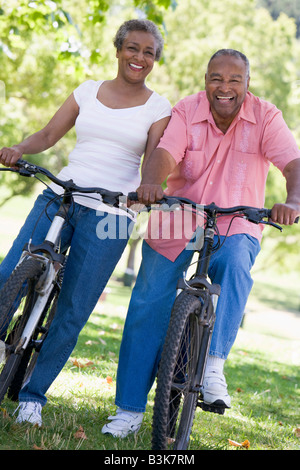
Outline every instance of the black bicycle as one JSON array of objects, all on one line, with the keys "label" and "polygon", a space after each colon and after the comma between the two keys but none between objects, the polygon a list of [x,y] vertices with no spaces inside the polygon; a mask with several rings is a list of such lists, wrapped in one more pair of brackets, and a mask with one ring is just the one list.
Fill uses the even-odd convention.
[{"label": "black bicycle", "polygon": [[202,214],[205,220],[203,242],[202,248],[198,252],[197,262],[193,263],[194,273],[189,279],[185,278],[181,279],[177,285],[178,293],[172,309],[171,317],[159,366],[153,416],[152,449],[157,450],[171,449],[184,450],[188,448],[196,407],[199,406],[203,410],[223,414],[225,410],[224,406],[208,405],[203,402],[201,390],[210,343],[215,321],[215,315],[217,304],[221,289],[219,285],[212,284],[208,278],[208,270],[211,257],[214,251],[220,247],[220,240],[214,245],[214,235],[218,234],[217,223],[218,217],[231,215],[235,217],[242,217],[255,224],[267,224],[282,230],[280,226],[270,221],[271,211],[267,209],[260,209],[247,206],[241,206],[229,208],[220,208],[213,203],[206,206],[200,206],[187,199],[178,197],[165,197],[158,203],[173,207],[187,207],[196,213]]},{"label": "black bicycle", "polygon": [[[77,193],[86,194],[95,193],[100,194],[104,203],[113,207],[118,207],[128,212],[131,210],[121,203],[123,194],[119,192],[112,192],[102,188],[83,188],[75,185],[73,181],[62,181],[44,168],[32,164],[24,160],[20,160],[16,165],[17,168],[0,168],[0,171],[14,171],[25,177],[35,177],[39,180],[38,174],[44,175],[64,189],[60,207],[53,220],[44,241],[38,245],[34,245],[29,241],[24,248],[19,262],[0,292],[0,404],[6,395],[13,400],[17,400],[20,389],[28,381],[33,370],[39,353],[55,314],[57,302],[61,287],[64,271],[68,256],[68,252],[62,252],[61,245],[61,235],[64,225],[68,220],[72,206],[72,194]],[[56,193],[52,197],[57,198]]]}]

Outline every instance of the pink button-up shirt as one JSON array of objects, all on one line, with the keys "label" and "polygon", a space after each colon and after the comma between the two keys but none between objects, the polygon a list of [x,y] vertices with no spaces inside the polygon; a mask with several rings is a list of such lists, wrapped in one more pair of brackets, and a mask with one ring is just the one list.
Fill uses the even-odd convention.
[{"label": "pink button-up shirt", "polygon": [[[300,151],[292,134],[285,122],[280,111],[273,105],[248,92],[240,110],[225,135],[215,124],[205,90],[182,99],[173,109],[171,120],[158,146],[164,148],[173,156],[177,165],[168,179],[166,194],[183,196],[201,204],[209,204],[213,202],[222,207],[229,207],[239,205],[248,205],[258,207],[264,207],[266,181],[269,168],[271,162],[282,171],[289,162],[300,157]],[[154,249],[173,261],[186,246],[192,233],[186,233],[182,236],[161,236],[162,228],[160,225],[160,236],[151,232],[146,240]],[[245,233],[261,240],[263,226],[253,224],[241,218],[235,218],[230,228],[229,235]],[[227,216],[219,218],[218,227],[220,235],[226,235],[231,218]],[[165,225],[170,219],[170,214],[165,215]]]}]

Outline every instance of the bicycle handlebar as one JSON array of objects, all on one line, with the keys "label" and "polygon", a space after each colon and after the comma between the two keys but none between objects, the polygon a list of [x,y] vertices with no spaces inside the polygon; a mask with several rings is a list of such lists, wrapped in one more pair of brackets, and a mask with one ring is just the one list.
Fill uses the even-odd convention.
[{"label": "bicycle handlebar", "polygon": [[71,192],[78,192],[86,194],[93,193],[101,194],[103,202],[114,207],[118,207],[119,197],[124,195],[123,193],[110,191],[103,188],[95,187],[82,187],[78,186],[71,180],[65,181],[61,180],[55,176],[48,170],[44,168],[31,163],[21,159],[15,164],[18,169],[14,168],[0,168],[0,171],[10,171],[19,173],[21,176],[30,177],[34,177],[38,173],[47,176],[50,180],[58,185],[63,188]]},{"label": "bicycle handlebar", "polygon": [[[155,203],[160,205],[165,204],[171,207],[175,205],[183,206],[185,204],[192,206],[193,209],[199,209],[199,206],[205,212],[210,215],[238,215],[242,215],[249,221],[256,224],[263,224],[272,226],[282,231],[282,227],[269,220],[266,221],[262,219],[271,219],[271,210],[264,208],[259,209],[259,208],[248,206],[236,206],[227,208],[223,208],[219,207],[214,203],[207,205],[196,204],[195,202],[183,197],[175,196],[168,196],[164,195],[162,199]],[[138,197],[136,192],[132,192],[128,194],[128,198],[133,201],[138,201]],[[299,217],[297,217],[294,223],[299,223]]]},{"label": "bicycle handlebar", "polygon": [[[262,220],[271,218],[271,209],[260,208],[262,209],[249,206],[238,206],[227,208],[218,207],[214,202],[208,205],[200,205],[186,198],[177,196],[165,196],[154,204],[164,205],[165,204],[170,208],[175,205],[182,206],[186,204],[192,206],[193,209],[199,210],[199,207],[208,214],[213,215],[235,215],[243,216],[249,221],[256,224],[263,224],[270,225],[282,231],[282,227],[270,221]],[[119,207],[120,197],[126,197],[122,192],[118,192],[110,191],[106,189],[97,187],[81,187],[76,185],[73,180],[63,181],[52,174],[49,170],[20,159],[16,164],[16,168],[0,168],[0,171],[9,171],[16,172],[25,177],[33,177],[38,173],[47,176],[53,182],[70,192],[77,192],[86,194],[91,193],[100,194],[104,203],[115,207]],[[138,201],[138,197],[136,192],[130,192],[127,197],[131,201]],[[300,217],[297,217],[294,223],[298,223]]]}]

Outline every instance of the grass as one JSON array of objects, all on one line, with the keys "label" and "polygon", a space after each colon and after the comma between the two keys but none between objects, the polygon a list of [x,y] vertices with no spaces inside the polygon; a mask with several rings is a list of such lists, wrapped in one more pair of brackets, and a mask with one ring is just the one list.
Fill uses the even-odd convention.
[{"label": "grass", "polygon": [[[300,438],[296,431],[300,426],[299,403],[300,325],[298,275],[293,273],[291,279],[281,279],[273,285],[274,273],[258,273],[256,281],[247,309],[245,320],[226,365],[225,371],[233,406],[222,416],[197,410],[191,440],[191,450],[235,450],[240,448],[230,446],[228,439],[239,442],[250,440],[250,450],[300,450]],[[107,418],[115,409],[114,401],[118,355],[123,326],[130,295],[130,290],[115,279],[121,272],[117,270],[108,287],[106,299],[100,301],[81,334],[77,345],[64,369],[48,391],[48,402],[43,411],[43,425],[41,429],[24,424],[17,426],[13,414],[17,404],[5,399],[0,408],[0,450],[79,450],[134,451],[151,449],[151,423],[154,394],[154,388],[150,393],[147,410],[140,432],[125,439],[115,439],[101,434],[101,429]],[[18,214],[11,214],[6,205],[5,220],[15,217],[21,221],[26,211],[18,204]],[[0,231],[7,231],[7,226],[1,225]],[[1,243],[1,255],[6,251]],[[134,382],[136,377],[128,377]]]},{"label": "grass", "polygon": [[[99,302],[96,310],[83,330],[77,345],[63,371],[48,391],[48,402],[43,411],[43,427],[39,429],[26,425],[17,425],[12,415],[17,405],[6,399],[2,404],[0,420],[0,450],[27,450],[36,449],[59,450],[151,450],[151,421],[154,393],[152,389],[149,399],[148,407],[140,433],[121,440],[101,435],[101,428],[109,414],[115,412],[114,400],[118,354],[124,320],[131,289],[122,286],[117,280],[111,280],[106,301]],[[268,332],[260,331],[260,324],[254,329],[255,313],[250,311],[246,316],[244,327],[240,331],[236,342],[226,366],[226,375],[232,400],[232,408],[222,416],[197,411],[190,446],[192,450],[227,450],[236,448],[229,445],[228,439],[240,442],[250,440],[250,450],[300,450],[300,442],[295,430],[300,426],[299,405],[299,340],[284,334],[279,335],[276,328]],[[296,312],[291,312],[297,319]],[[134,381],[135,377],[129,379]]]}]

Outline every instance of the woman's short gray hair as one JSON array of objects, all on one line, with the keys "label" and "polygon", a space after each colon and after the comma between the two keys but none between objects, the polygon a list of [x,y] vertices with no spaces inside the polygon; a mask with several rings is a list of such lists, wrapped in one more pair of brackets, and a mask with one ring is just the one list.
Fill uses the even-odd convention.
[{"label": "woman's short gray hair", "polygon": [[127,34],[132,31],[143,31],[152,34],[156,42],[157,47],[156,51],[155,60],[158,61],[160,60],[162,53],[164,42],[163,38],[156,24],[149,20],[143,19],[133,19],[123,23],[119,28],[114,39],[114,46],[116,47],[117,51],[121,50],[123,43],[126,38]]}]

